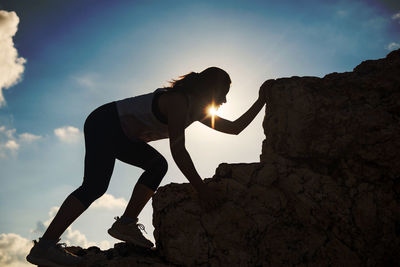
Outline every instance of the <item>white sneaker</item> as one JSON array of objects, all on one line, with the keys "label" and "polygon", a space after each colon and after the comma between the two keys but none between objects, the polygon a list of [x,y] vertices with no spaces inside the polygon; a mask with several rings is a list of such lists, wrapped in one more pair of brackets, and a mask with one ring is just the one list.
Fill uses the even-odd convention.
[{"label": "white sneaker", "polygon": [[144,237],[141,230],[147,233],[145,229],[143,224],[139,224],[137,218],[135,222],[127,223],[122,223],[120,217],[115,217],[115,221],[112,226],[108,231],[111,236],[117,239],[130,243],[134,244],[134,245],[146,248],[150,248],[154,246],[152,242]]},{"label": "white sneaker", "polygon": [[35,265],[41,265],[53,267],[57,267],[76,266],[81,260],[81,258],[77,256],[72,254],[65,250],[65,243],[44,244],[44,242],[39,239],[39,243],[34,239],[34,245],[30,252],[26,257],[27,261]]}]

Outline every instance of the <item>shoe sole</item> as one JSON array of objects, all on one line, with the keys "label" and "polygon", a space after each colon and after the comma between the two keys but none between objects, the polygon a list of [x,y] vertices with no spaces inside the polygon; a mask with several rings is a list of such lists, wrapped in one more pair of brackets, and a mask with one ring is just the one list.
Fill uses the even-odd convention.
[{"label": "shoe sole", "polygon": [[114,229],[110,228],[109,230],[108,228],[108,234],[113,237],[119,240],[121,240],[132,244],[136,246],[148,249],[150,249],[154,246],[148,246],[134,239],[129,238],[129,236],[124,235],[120,233]]},{"label": "shoe sole", "polygon": [[26,258],[26,260],[30,263],[34,265],[42,266],[42,265],[47,267],[66,267],[77,266],[77,264],[69,265],[61,265],[50,261],[42,258],[36,258],[30,255],[29,254]]}]

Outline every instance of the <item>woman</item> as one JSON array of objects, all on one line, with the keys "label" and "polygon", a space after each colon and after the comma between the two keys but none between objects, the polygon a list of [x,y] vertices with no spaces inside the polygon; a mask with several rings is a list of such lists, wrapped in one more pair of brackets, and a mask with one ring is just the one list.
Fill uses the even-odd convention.
[{"label": "woman", "polygon": [[113,170],[115,159],[145,169],[135,186],[130,200],[123,215],[117,219],[108,231],[110,235],[118,239],[129,242],[139,246],[150,248],[154,245],[143,236],[144,225],[138,223],[137,217],[147,202],[153,195],[167,171],[167,163],[164,157],[146,143],[165,138],[169,138],[171,153],[178,167],[197,191],[203,205],[208,209],[214,208],[218,202],[217,195],[203,181],[197,172],[185,147],[185,130],[193,121],[198,121],[218,131],[230,134],[239,134],[254,118],[264,105],[264,96],[261,88],[258,100],[242,116],[233,122],[221,118],[217,116],[211,120],[206,110],[211,104],[217,107],[226,102],[226,96],[229,91],[231,81],[229,75],[222,69],[215,67],[210,67],[200,73],[190,73],[171,83],[171,87],[158,89],[152,93],[125,99],[103,105],[92,112],[85,121],[84,130],[86,151],[84,177],[82,185],[68,196],[39,242],[34,241],[34,246],[26,259],[33,264],[53,266],[70,266],[79,263],[79,258],[65,251],[58,242],[61,235],[73,221],[83,213],[92,203],[106,192]]}]

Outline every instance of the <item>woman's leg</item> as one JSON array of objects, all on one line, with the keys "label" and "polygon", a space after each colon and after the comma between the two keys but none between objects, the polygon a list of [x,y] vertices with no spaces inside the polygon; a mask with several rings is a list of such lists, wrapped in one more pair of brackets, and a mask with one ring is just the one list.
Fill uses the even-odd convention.
[{"label": "woman's leg", "polygon": [[114,168],[115,160],[114,149],[105,131],[96,131],[95,125],[93,126],[90,120],[89,123],[85,123],[85,150],[86,148],[85,158],[84,177],[82,185],[73,192],[67,197],[41,239],[46,240],[58,240],[64,232],[92,203],[106,192]]},{"label": "woman's leg", "polygon": [[55,217],[49,226],[42,238],[46,240],[58,240],[62,234],[94,201],[103,195],[106,191],[114,168],[115,158],[106,154],[108,152],[98,151],[95,153],[91,153],[91,151],[87,151],[85,158],[85,176],[82,185],[68,196],[60,208]]},{"label": "woman's leg", "polygon": [[140,213],[149,200],[154,194],[154,191],[149,188],[146,186],[139,183],[137,183],[134,188],[131,197],[127,206],[122,216],[124,217],[131,218],[137,218]]},{"label": "woman's leg", "polygon": [[35,265],[68,266],[76,266],[81,262],[79,258],[68,253],[61,247],[56,245],[61,235],[73,222],[78,217],[87,209],[92,202],[104,194],[108,186],[112,173],[115,161],[113,131],[119,127],[115,122],[116,113],[114,102],[100,107],[90,114],[85,122],[84,128],[86,153],[85,158],[85,171],[82,185],[68,196],[62,205],[43,236],[33,247],[27,257],[28,261]]},{"label": "woman's leg", "polygon": [[73,222],[77,218],[88,208],[84,206],[77,198],[70,194],[65,200],[54,218],[47,229],[42,238],[42,239],[47,240],[58,240],[62,234]]},{"label": "woman's leg", "polygon": [[156,150],[145,142],[139,140],[137,141],[131,141],[126,137],[120,141],[124,143],[119,145],[116,158],[124,162],[139,167],[145,170],[139,179],[133,190],[131,197],[124,213],[122,216],[133,219],[137,218],[140,213],[146,204],[153,195],[167,171],[168,167],[167,162],[163,156]]},{"label": "woman's leg", "polygon": [[118,143],[116,151],[116,158],[126,163],[143,168],[145,170],[134,188],[133,192],[125,211],[121,218],[116,220],[108,232],[111,236],[117,239],[125,241],[141,247],[150,248],[154,246],[152,242],[143,236],[142,231],[144,226],[139,224],[137,218],[140,213],[148,201],[153,195],[165,174],[167,170],[167,162],[157,151],[146,143],[140,140],[132,141],[122,134],[118,139]]}]

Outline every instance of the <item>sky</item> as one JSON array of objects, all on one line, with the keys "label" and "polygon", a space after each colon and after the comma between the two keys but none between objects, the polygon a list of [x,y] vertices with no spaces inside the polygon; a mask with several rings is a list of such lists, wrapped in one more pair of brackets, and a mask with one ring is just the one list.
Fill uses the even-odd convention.
[{"label": "sky", "polygon": [[[22,0],[1,0],[0,6],[0,266],[23,266],[33,239],[40,237],[66,196],[81,184],[83,175],[84,142],[82,131],[85,119],[93,109],[105,103],[153,91],[182,75],[192,71],[199,72],[210,66],[217,66],[226,70],[231,76],[232,84],[226,102],[219,111],[221,116],[234,121],[257,99],[259,86],[267,79],[296,76],[323,76],[328,73],[350,71],[363,60],[383,58],[392,50],[400,48],[400,2],[391,0],[303,1],[209,1],[192,1]],[[250,126],[238,136],[223,135],[194,122],[186,131],[186,146],[200,175],[204,178],[212,177],[219,163],[258,162],[264,136],[262,122],[265,113],[263,109]],[[63,235],[62,241],[72,245],[88,246],[95,245],[105,249],[118,242],[106,234],[115,217],[121,215],[142,170],[117,161],[107,193],[90,207]],[[170,154],[167,139],[149,143],[165,156],[169,164],[169,170],[161,185],[188,182],[176,166]],[[139,217],[153,241],[152,210],[150,201]]]}]

